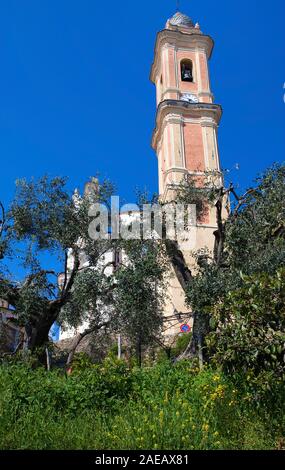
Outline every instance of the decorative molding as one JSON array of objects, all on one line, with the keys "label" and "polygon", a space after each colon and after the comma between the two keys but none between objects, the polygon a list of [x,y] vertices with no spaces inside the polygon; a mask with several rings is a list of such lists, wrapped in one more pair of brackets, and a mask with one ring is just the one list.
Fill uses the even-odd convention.
[{"label": "decorative molding", "polygon": [[217,133],[215,128],[213,128],[213,135],[214,145],[216,157],[216,165],[219,171],[220,171],[220,160],[218,147],[217,140]]},{"label": "decorative molding", "polygon": [[211,118],[207,117],[202,117],[200,122],[202,127],[207,127],[216,128],[217,126],[217,124],[215,120]]},{"label": "decorative molding", "polygon": [[175,75],[175,84],[177,88],[179,88],[178,67],[177,53],[177,49],[175,47],[174,49],[174,59]]},{"label": "decorative molding", "polygon": [[153,132],[152,141],[152,146],[155,150],[160,139],[162,131],[165,124],[165,120],[171,115],[171,119],[178,123],[189,118],[194,120],[194,122],[199,123],[199,119],[205,125],[209,125],[213,127],[213,125],[218,125],[222,114],[222,109],[220,105],[208,103],[200,103],[194,104],[179,100],[164,100],[159,105],[157,109],[156,122],[156,127]]},{"label": "decorative molding", "polygon": [[209,36],[197,33],[197,31],[189,34],[181,31],[171,30],[164,29],[157,34],[156,40],[154,57],[154,61],[151,68],[150,79],[155,84],[155,78],[160,70],[161,58],[161,54],[160,52],[163,47],[174,47],[177,51],[179,47],[188,51],[192,48],[195,50],[200,49],[204,51],[208,59],[211,57],[212,50],[214,45],[213,39]]},{"label": "decorative molding", "polygon": [[188,168],[184,167],[180,167],[174,166],[165,171],[165,174],[168,174],[174,172],[181,173],[185,173],[194,175],[199,176],[203,176],[205,173],[201,171],[191,171],[186,169]]},{"label": "decorative molding", "polygon": [[208,91],[202,91],[202,90],[198,92],[199,97],[207,97],[211,98],[214,102],[214,96],[212,92]]},{"label": "decorative molding", "polygon": [[198,93],[199,95],[202,90],[202,83],[201,74],[200,61],[200,57],[198,49],[196,49],[195,54],[196,63],[197,71],[197,77],[198,89]]},{"label": "decorative molding", "polygon": [[205,168],[209,168],[209,158],[208,145],[207,130],[206,126],[202,126],[202,135],[204,151],[204,156]]},{"label": "decorative molding", "polygon": [[185,148],[184,131],[183,126],[183,122],[180,122],[180,138],[181,146],[182,158],[182,162],[185,168],[186,168],[186,163]]},{"label": "decorative molding", "polygon": [[173,163],[175,163],[176,157],[175,153],[174,136],[174,130],[173,126],[170,126],[171,136],[171,153],[172,159],[171,159]]},{"label": "decorative molding", "polygon": [[[162,88],[163,90],[164,86],[168,86],[168,75],[167,58],[167,51],[165,50],[166,51],[162,51],[163,59],[163,63],[164,67],[162,71],[161,71],[163,78],[163,82],[161,86],[161,94],[162,92]],[[162,94],[161,95],[162,97]]]},{"label": "decorative molding", "polygon": [[173,87],[174,88],[168,87],[170,88],[166,88],[166,90],[162,93],[161,98],[162,96],[162,102],[164,99],[166,94],[169,93],[175,93],[179,94],[180,92],[179,88]]}]

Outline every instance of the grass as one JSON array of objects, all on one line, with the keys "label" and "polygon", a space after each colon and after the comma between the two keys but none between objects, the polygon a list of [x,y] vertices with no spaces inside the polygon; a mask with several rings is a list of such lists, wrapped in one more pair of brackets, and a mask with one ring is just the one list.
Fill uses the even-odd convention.
[{"label": "grass", "polygon": [[266,393],[236,385],[241,381],[234,381],[220,372],[205,368],[201,373],[186,361],[174,366],[167,362],[149,368],[128,370],[125,364],[107,361],[102,365],[76,371],[69,378],[58,371],[47,372],[41,369],[32,370],[24,365],[8,365],[0,367],[0,449],[171,449],[175,450],[192,449],[276,449],[284,436],[284,418],[282,414],[283,396],[280,388]]}]

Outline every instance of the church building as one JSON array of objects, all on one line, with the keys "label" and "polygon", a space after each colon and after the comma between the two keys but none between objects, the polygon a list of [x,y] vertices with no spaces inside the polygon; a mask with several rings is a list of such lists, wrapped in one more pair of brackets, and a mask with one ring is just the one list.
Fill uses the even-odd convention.
[{"label": "church building", "polygon": [[[157,156],[158,168],[159,194],[163,203],[175,198],[175,189],[185,176],[190,175],[203,181],[208,171],[220,172],[220,161],[217,140],[217,129],[221,118],[222,110],[220,105],[214,103],[214,97],[211,89],[208,63],[212,54],[214,43],[212,38],[208,34],[203,34],[198,23],[194,24],[190,18],[184,14],[178,12],[167,21],[164,29],[157,34],[154,52],[154,59],[151,68],[150,79],[156,88],[156,122],[152,137],[151,144]],[[180,332],[181,325],[185,324],[192,328],[192,315],[185,303],[185,294],[173,269],[170,276],[164,312],[165,320],[165,336],[169,338],[176,337]],[[179,247],[191,271],[195,272],[195,263],[192,252],[205,248],[211,252],[214,246],[214,232],[217,228],[215,210],[210,208],[203,220],[197,223],[195,230],[195,245],[190,247]],[[61,330],[60,340],[78,333],[70,330],[65,331]],[[114,254],[111,252],[106,254],[108,263],[112,262],[112,258]],[[92,185],[92,180],[85,189]]]}]

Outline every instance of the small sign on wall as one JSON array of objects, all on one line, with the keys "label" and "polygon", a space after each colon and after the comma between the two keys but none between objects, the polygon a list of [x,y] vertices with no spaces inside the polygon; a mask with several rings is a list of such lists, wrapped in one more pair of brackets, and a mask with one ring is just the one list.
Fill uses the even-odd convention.
[{"label": "small sign on wall", "polygon": [[191,331],[191,327],[187,324],[182,324],[180,327],[181,332],[184,333],[189,333]]}]

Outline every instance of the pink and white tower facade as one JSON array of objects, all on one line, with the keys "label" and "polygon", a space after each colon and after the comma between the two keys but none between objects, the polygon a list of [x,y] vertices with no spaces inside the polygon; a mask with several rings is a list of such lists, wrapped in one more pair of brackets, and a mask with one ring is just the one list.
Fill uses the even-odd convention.
[{"label": "pink and white tower facade", "polygon": [[[202,33],[199,24],[194,24],[189,17],[178,12],[167,21],[165,28],[157,34],[153,63],[151,69],[150,79],[156,85],[156,124],[152,138],[152,147],[155,151],[158,159],[159,191],[160,196],[163,201],[171,200],[175,191],[175,187],[187,174],[191,174],[202,182],[206,172],[210,170],[220,171],[220,161],[217,140],[217,131],[222,113],[221,105],[215,104],[210,84],[208,63],[211,57],[214,43],[211,37]],[[213,233],[216,229],[215,210],[209,210],[207,215],[202,222],[197,224],[197,233],[195,251],[203,247],[213,251],[214,239]],[[177,279],[172,279],[170,289],[170,302],[166,309],[166,316],[173,314],[173,308],[179,312],[187,312],[184,302],[184,295]],[[192,254],[183,250],[183,254],[192,268],[194,264]],[[175,333],[175,329],[170,333]]]}]

